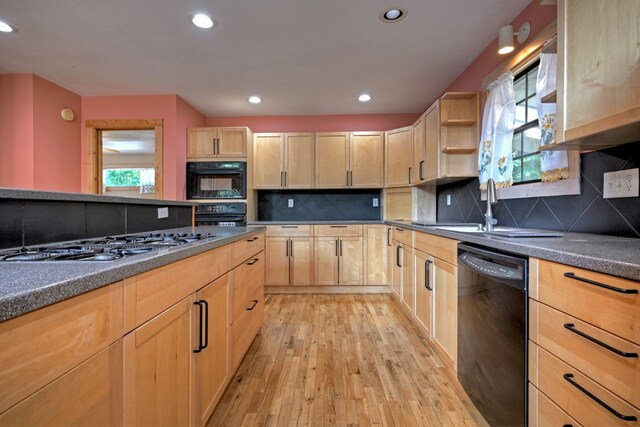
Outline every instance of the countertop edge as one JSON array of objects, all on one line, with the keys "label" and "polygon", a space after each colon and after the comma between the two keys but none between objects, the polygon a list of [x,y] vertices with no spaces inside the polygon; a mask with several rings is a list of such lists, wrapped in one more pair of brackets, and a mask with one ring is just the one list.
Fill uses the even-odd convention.
[{"label": "countertop edge", "polygon": [[0,188],[0,199],[10,199],[40,201],[55,201],[78,202],[105,203],[142,205],[179,206],[192,207],[198,203],[193,202],[172,200],[156,199],[133,198],[80,193],[73,193],[22,189]]}]

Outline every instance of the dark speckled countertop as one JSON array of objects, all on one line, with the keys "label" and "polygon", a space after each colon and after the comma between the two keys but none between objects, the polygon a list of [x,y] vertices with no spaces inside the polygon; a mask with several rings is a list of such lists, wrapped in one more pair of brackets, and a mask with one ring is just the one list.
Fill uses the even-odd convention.
[{"label": "dark speckled countertop", "polygon": [[163,232],[209,232],[214,234],[215,238],[172,248],[165,248],[113,261],[13,262],[0,262],[0,321],[8,319],[69,298],[164,265],[234,242],[265,229],[261,227],[199,227],[195,229],[188,227],[161,231]]}]

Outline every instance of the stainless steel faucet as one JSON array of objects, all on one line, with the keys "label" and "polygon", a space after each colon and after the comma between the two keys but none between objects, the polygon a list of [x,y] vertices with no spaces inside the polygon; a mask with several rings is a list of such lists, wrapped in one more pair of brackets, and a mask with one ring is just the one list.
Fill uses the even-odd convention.
[{"label": "stainless steel faucet", "polygon": [[490,232],[494,230],[494,227],[497,223],[497,219],[494,219],[491,205],[496,204],[497,202],[496,189],[494,180],[490,178],[487,182],[487,209],[485,215],[485,231]]}]

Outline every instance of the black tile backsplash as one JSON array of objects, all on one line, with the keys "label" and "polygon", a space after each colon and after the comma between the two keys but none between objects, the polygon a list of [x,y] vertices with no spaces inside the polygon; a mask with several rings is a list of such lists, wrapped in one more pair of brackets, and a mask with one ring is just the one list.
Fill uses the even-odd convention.
[{"label": "black tile backsplash", "polygon": [[0,249],[35,245],[63,241],[156,230],[191,226],[192,222],[191,206],[169,206],[169,218],[157,219],[157,209],[161,206],[151,205],[127,205],[111,203],[94,203],[51,201],[40,201],[5,199],[0,199]]},{"label": "black tile backsplash", "polygon": [[[603,150],[588,153],[581,155],[581,194],[576,195],[500,200],[493,207],[494,215],[499,225],[508,226],[601,234],[626,237],[640,237],[640,198],[603,199],[602,195],[603,187],[603,173],[640,167],[640,141]],[[486,202],[481,201],[477,178],[437,187],[437,221],[480,223],[484,221],[484,213],[486,209]],[[452,202],[450,206],[446,205],[446,195],[451,195]]]},{"label": "black tile backsplash", "polygon": [[[381,220],[381,202],[379,190],[295,190],[290,191],[258,191],[258,221],[314,221],[331,220],[335,221],[366,220]],[[294,203],[293,209],[288,207],[288,199],[293,199]],[[378,206],[374,208],[373,203],[374,198],[378,198]]]}]

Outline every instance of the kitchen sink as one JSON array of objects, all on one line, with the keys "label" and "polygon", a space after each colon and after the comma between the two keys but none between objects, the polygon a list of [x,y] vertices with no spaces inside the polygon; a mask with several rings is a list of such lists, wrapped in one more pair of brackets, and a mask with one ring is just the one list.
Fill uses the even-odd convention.
[{"label": "kitchen sink", "polygon": [[479,224],[474,224],[472,225],[447,226],[437,226],[436,229],[441,230],[460,232],[467,233],[484,233],[484,228],[479,228]]},{"label": "kitchen sink", "polygon": [[562,237],[564,233],[560,232],[547,230],[532,229],[508,227],[494,227],[494,230],[490,232],[486,232],[479,224],[472,224],[472,225],[444,226],[434,227],[439,230],[450,231],[465,233],[480,234],[482,233],[491,235],[514,238],[521,237],[519,238],[534,237]]}]

